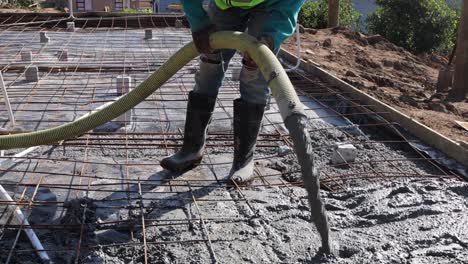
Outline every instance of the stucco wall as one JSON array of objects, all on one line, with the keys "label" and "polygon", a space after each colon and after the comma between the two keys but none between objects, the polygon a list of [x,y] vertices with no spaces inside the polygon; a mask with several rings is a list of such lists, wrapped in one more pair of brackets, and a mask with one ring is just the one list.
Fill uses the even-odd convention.
[{"label": "stucco wall", "polygon": [[[115,0],[91,0],[92,5],[92,9],[91,11],[105,11],[105,7],[108,6],[110,7],[110,11],[118,11],[115,7]],[[77,2],[80,0],[74,0],[74,10],[79,11],[77,12],[84,11],[88,11],[90,10],[78,10],[77,6]],[[131,1],[131,8],[137,8],[137,1]],[[123,8],[127,8],[127,1],[123,1]]]}]

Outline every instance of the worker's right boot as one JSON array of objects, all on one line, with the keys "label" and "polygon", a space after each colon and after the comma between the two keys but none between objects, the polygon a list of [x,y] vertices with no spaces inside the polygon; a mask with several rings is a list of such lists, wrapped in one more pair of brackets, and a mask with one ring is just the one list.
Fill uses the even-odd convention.
[{"label": "worker's right boot", "polygon": [[190,92],[188,101],[185,125],[183,146],[178,152],[171,156],[163,159],[160,164],[163,168],[176,173],[181,173],[191,169],[199,165],[202,159],[205,145],[207,127],[210,121],[215,105],[216,99],[217,98]]}]

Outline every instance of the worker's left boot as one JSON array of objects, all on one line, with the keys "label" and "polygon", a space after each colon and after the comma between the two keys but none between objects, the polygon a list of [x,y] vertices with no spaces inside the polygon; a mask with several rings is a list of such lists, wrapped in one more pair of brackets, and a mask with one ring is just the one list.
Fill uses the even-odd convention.
[{"label": "worker's left boot", "polygon": [[185,124],[183,147],[178,152],[171,156],[163,159],[160,164],[165,169],[177,173],[182,173],[199,165],[202,159],[204,151],[207,132],[207,127],[211,119],[216,101],[216,96],[208,96],[196,93],[192,91],[189,94]]},{"label": "worker's left boot", "polygon": [[237,183],[242,184],[253,179],[254,161],[253,156],[263,116],[265,109],[265,104],[255,104],[244,101],[240,99],[236,99],[234,102],[234,158],[231,170],[229,174],[229,178]]}]

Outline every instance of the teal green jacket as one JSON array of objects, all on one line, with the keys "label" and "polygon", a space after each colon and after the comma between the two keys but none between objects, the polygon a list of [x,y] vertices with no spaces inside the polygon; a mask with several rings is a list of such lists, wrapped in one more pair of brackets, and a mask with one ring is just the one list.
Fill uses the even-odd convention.
[{"label": "teal green jacket", "polygon": [[[271,14],[269,19],[264,24],[261,32],[272,37],[274,42],[274,48],[276,49],[289,37],[294,33],[295,28],[299,11],[305,0],[265,0],[267,11]],[[191,28],[192,32],[196,32],[206,27],[211,23],[207,13],[203,8],[203,0],[180,0]]]}]

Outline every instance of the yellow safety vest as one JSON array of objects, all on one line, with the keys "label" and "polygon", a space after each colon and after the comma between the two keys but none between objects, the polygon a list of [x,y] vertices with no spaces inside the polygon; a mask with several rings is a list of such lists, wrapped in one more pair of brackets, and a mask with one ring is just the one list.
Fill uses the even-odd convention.
[{"label": "yellow safety vest", "polygon": [[219,8],[223,10],[227,9],[231,7],[238,7],[247,9],[252,8],[260,4],[266,0],[214,0],[216,4]]}]

